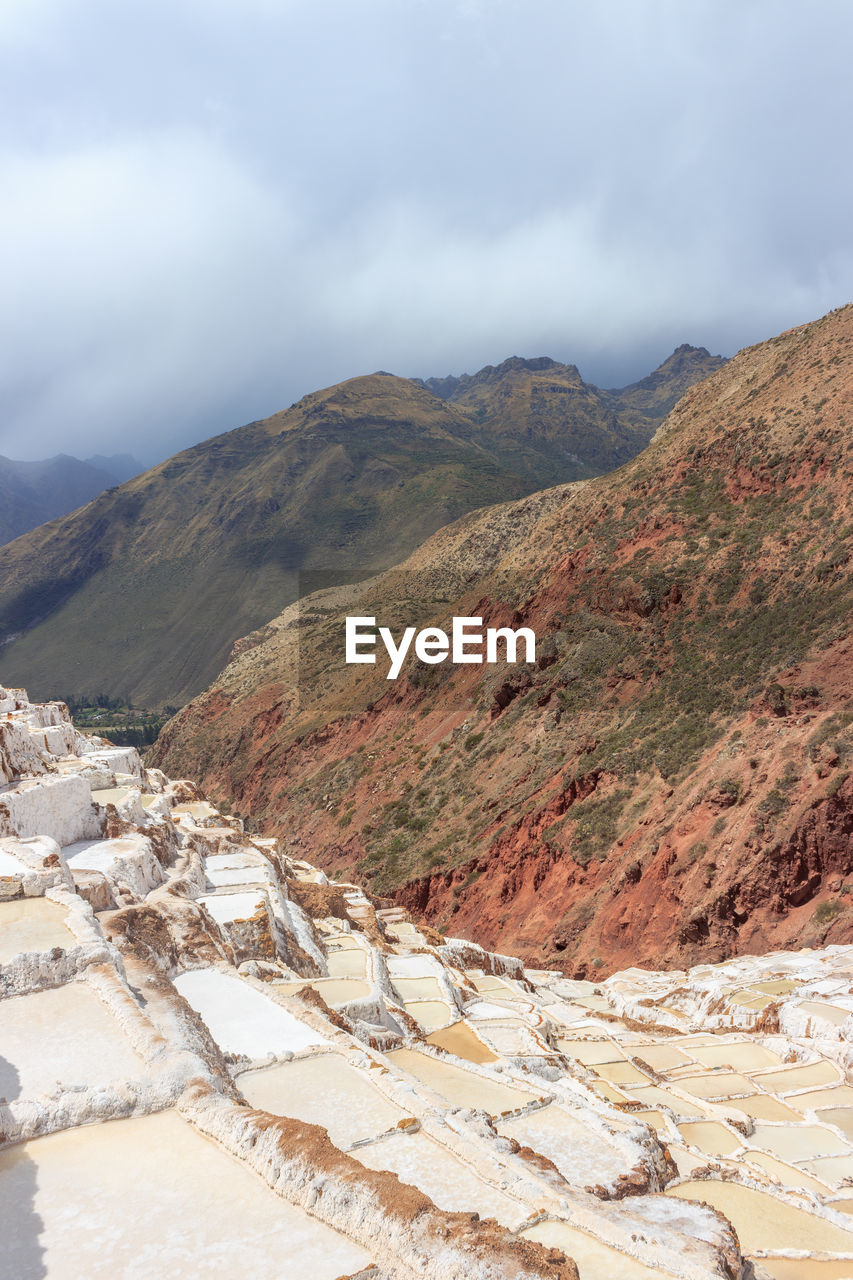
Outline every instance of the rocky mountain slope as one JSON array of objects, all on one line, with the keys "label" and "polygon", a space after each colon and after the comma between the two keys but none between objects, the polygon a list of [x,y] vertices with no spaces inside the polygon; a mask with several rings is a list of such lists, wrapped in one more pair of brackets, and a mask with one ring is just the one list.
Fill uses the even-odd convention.
[{"label": "rocky mountain slope", "polygon": [[0,456],[0,545],[50,520],[73,511],[87,503],[107,488],[118,484],[141,469],[125,456],[108,457],[98,455],[84,461],[68,455],[61,454],[49,459],[36,461],[17,461]]},{"label": "rocky mountain slope", "polygon": [[[623,966],[713,962],[737,953],[853,939],[853,639],[851,620],[853,308],[848,307],[750,349],[685,394],[644,453],[612,475],[550,490],[467,517],[437,534],[398,569],[359,587],[309,598],[248,640],[212,687],[167,726],[152,757],[174,772],[188,772],[327,870],[354,873],[435,925],[581,977]],[[537,663],[517,668],[408,664],[397,682],[386,681],[383,668],[343,665],[343,617],[345,613],[374,616],[395,630],[463,614],[536,629]]]},{"label": "rocky mountain slope", "polygon": [[210,804],[193,784],[142,766],[136,752],[78,732],[61,704],[32,705],[23,690],[0,688],[0,1274],[11,1280],[176,1273],[363,1280],[780,1280],[845,1274],[853,1258],[853,1108],[850,1104],[853,946],[751,958],[685,972],[625,971],[599,983],[573,981],[413,923],[404,910],[324,873]]},{"label": "rocky mountain slope", "polygon": [[[584,384],[574,368],[541,361],[511,361],[492,377],[473,409],[444,400],[409,380],[378,373],[309,395],[291,409],[191,448],[77,511],[0,548],[0,634],[4,675],[40,693],[86,698],[103,692],[150,708],[179,703],[205,687],[226,662],[233,641],[267,620],[306,589],[298,574],[309,570],[354,572],[357,577],[396,562],[436,529],[475,507],[524,494],[545,484],[596,474],[639,451],[661,418],[652,400],[639,405],[633,388],[625,397]],[[680,386],[685,374],[697,379],[721,361],[691,347],[676,369],[670,360],[646,382]]]}]

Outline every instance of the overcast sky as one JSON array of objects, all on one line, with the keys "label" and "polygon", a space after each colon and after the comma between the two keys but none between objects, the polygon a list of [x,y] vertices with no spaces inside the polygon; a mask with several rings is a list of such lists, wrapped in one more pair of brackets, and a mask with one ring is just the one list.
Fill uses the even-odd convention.
[{"label": "overcast sky", "polygon": [[0,453],[17,458],[130,450],[146,462],[286,406],[312,389],[379,368],[416,377],[470,371],[512,355],[551,354],[604,386],[643,376],[684,340],[726,354],[853,299],[850,51],[853,16],[850,0],[310,0],[0,0]]}]

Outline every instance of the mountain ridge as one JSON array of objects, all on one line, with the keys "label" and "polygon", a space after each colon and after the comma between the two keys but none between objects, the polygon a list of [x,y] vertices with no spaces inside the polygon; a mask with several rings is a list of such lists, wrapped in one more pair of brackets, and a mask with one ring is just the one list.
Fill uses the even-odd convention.
[{"label": "mountain ridge", "polygon": [[[435,925],[581,976],[631,963],[684,966],[746,951],[853,938],[853,919],[841,890],[853,889],[853,694],[851,664],[853,446],[848,427],[853,381],[853,307],[748,349],[685,394],[642,454],[609,475],[555,488],[464,517],[372,583],[306,599],[268,626],[203,695],[166,726],[151,759],[201,776],[210,791],[230,795],[331,873],[351,869]],[[372,670],[333,662],[344,612],[372,615],[388,625],[445,625],[450,614],[481,616],[485,625],[530,625],[540,638],[536,664],[508,671],[409,664],[392,687]]]},{"label": "mountain ridge", "polygon": [[[422,386],[390,374],[368,375],[308,394],[288,409],[192,446],[84,506],[0,548],[0,637],[4,677],[43,695],[83,697],[103,693],[150,707],[181,703],[204,687],[224,665],[235,640],[263,625],[300,592],[300,572],[322,570],[365,576],[396,561],[443,525],[474,508],[522,495],[546,483],[596,474],[641,448],[660,419],[624,408],[589,383],[571,406],[565,394],[566,374],[551,370],[543,388],[540,373],[510,374],[472,408],[440,400]],[[706,371],[707,362],[700,356],[692,364],[696,378]]]}]

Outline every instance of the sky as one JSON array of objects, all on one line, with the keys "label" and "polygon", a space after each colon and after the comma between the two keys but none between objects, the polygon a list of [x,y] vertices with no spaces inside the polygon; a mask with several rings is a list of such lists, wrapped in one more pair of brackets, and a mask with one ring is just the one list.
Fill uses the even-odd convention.
[{"label": "sky", "polygon": [[286,407],[311,390],[378,369],[419,377],[473,372],[515,354],[568,360],[599,386],[623,385],[649,372],[683,341],[726,355],[853,299],[853,168],[849,163],[853,5],[844,0],[476,0],[38,0],[2,0],[0,10],[0,454],[16,458],[131,452],[148,465],[197,441]]}]

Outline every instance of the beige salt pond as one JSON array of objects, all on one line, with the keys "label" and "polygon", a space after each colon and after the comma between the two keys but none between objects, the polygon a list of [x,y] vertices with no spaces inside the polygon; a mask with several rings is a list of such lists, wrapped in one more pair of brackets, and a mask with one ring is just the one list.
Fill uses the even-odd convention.
[{"label": "beige salt pond", "polygon": [[678,1078],[678,1087],[691,1095],[701,1099],[722,1099],[756,1093],[756,1088],[750,1079],[740,1073],[719,1071],[697,1076],[686,1076]]},{"label": "beige salt pond", "polygon": [[105,1087],[111,1083],[142,1075],[146,1068],[119,1024],[92,989],[82,980],[64,985],[0,1001],[0,1094],[11,1100],[19,1096],[29,1098],[53,1091],[59,1083],[64,1086]]},{"label": "beige salt pond", "polygon": [[65,923],[66,913],[58,904],[42,897],[11,900],[0,904],[0,963],[5,963],[22,953],[50,951],[55,947],[68,948],[76,944],[76,939]]},{"label": "beige salt pond", "polygon": [[837,1127],[849,1140],[853,1141],[853,1107],[843,1107],[836,1109],[828,1109],[820,1111],[820,1120],[824,1123]]},{"label": "beige salt pond", "polygon": [[772,1195],[732,1182],[703,1180],[687,1182],[667,1189],[664,1194],[692,1201],[704,1201],[725,1215],[736,1229],[743,1249],[748,1252],[771,1250],[791,1250],[853,1253],[853,1231],[843,1229],[826,1220],[787,1203]]},{"label": "beige salt pond", "polygon": [[679,1130],[687,1144],[711,1156],[730,1156],[743,1145],[743,1139],[736,1133],[719,1122],[713,1121],[701,1121],[692,1123],[679,1124]]},{"label": "beige salt pond", "polygon": [[594,1068],[597,1074],[603,1079],[610,1083],[622,1086],[642,1085],[649,1082],[649,1077],[628,1061],[617,1063],[601,1063]]},{"label": "beige salt pond", "polygon": [[364,1074],[351,1066],[337,1053],[325,1053],[242,1074],[237,1079],[237,1085],[250,1105],[277,1115],[287,1116],[326,1127],[333,1142],[342,1147],[374,1137],[396,1126],[406,1113],[378,1090]]},{"label": "beige salt pond", "polygon": [[371,994],[371,986],[367,981],[355,978],[339,977],[313,979],[309,984],[321,995],[329,1006],[340,1006],[353,1001],[366,999]]},{"label": "beige salt pond", "polygon": [[849,1150],[846,1144],[831,1130],[818,1125],[803,1124],[797,1125],[773,1125],[757,1123],[749,1140],[751,1145],[763,1149],[785,1161],[801,1162],[814,1157],[847,1154]]},{"label": "beige salt pond", "polygon": [[556,1043],[561,1053],[571,1057],[583,1065],[594,1066],[606,1063],[625,1062],[625,1055],[621,1048],[610,1041],[602,1040],[584,1040],[559,1037]]},{"label": "beige salt pond", "polygon": [[679,1067],[690,1065],[690,1060],[684,1052],[673,1045],[661,1044],[639,1044],[632,1047],[634,1055],[644,1061],[654,1070],[660,1073],[664,1073]]},{"label": "beige salt pond", "polygon": [[702,1106],[699,1102],[681,1098],[675,1094],[658,1086],[650,1085],[625,1090],[626,1095],[631,1099],[651,1108],[665,1107],[669,1109],[679,1118],[687,1119],[707,1113],[707,1109]]},{"label": "beige salt pond", "polygon": [[785,1094],[792,1091],[820,1085],[827,1085],[841,1080],[841,1073],[834,1063],[824,1059],[817,1062],[803,1065],[786,1067],[776,1072],[770,1072],[756,1076],[756,1082],[769,1091]]},{"label": "beige salt pond", "polygon": [[759,1120],[796,1123],[802,1120],[802,1115],[786,1104],[769,1095],[757,1094],[748,1098],[739,1098],[734,1101],[722,1103],[727,1113],[748,1115],[754,1119]]},{"label": "beige salt pond", "polygon": [[853,1280],[853,1259],[842,1260],[790,1259],[761,1257],[758,1261],[773,1280]]},{"label": "beige salt pond", "polygon": [[804,1001],[797,1006],[798,1010],[807,1016],[821,1019],[835,1026],[842,1026],[851,1016],[851,1010],[838,1006],[817,1002]]},{"label": "beige salt pond", "polygon": [[849,1153],[843,1156],[820,1158],[803,1162],[803,1168],[829,1185],[836,1187],[853,1184],[853,1157]]},{"label": "beige salt pond", "polygon": [[368,1168],[396,1173],[402,1182],[418,1187],[440,1208],[450,1211],[478,1213],[483,1217],[494,1217],[503,1225],[515,1230],[529,1215],[529,1209],[483,1179],[470,1167],[426,1134],[422,1133],[400,1134],[353,1150],[350,1154]]},{"label": "beige salt pond", "polygon": [[461,1021],[443,1029],[433,1032],[426,1037],[427,1043],[439,1047],[456,1056],[475,1063],[486,1063],[496,1061],[496,1055],[491,1051],[465,1022]]},{"label": "beige salt pond", "polygon": [[250,1274],[254,1280],[278,1280],[282,1276],[311,1276],[313,1280],[329,1280],[367,1268],[371,1256],[335,1231],[280,1198],[255,1174],[171,1112],[85,1127],[34,1140],[0,1153],[0,1179],[4,1192],[0,1205],[3,1252],[0,1273],[9,1280],[33,1280],[42,1276],[113,1280],[118,1276],[142,1280],[160,1280],[164,1276],[230,1277]]},{"label": "beige salt pond", "polygon": [[779,1055],[761,1044],[750,1042],[724,1042],[711,1046],[699,1046],[694,1049],[694,1057],[701,1064],[709,1068],[727,1067],[736,1072],[750,1072],[781,1065],[782,1060]]},{"label": "beige salt pond", "polygon": [[413,1000],[405,1002],[404,1007],[406,1011],[418,1024],[423,1031],[429,1033],[441,1028],[445,1028],[457,1015],[457,1011],[450,1008],[445,1002],[436,1000]]},{"label": "beige salt pond", "polygon": [[350,947],[331,949],[327,950],[327,964],[329,976],[333,978],[349,978],[364,979],[366,975],[366,953],[356,944]]},{"label": "beige salt pond", "polygon": [[822,1089],[800,1093],[788,1100],[795,1104],[799,1110],[818,1110],[822,1108],[853,1106],[853,1087],[844,1084],[840,1084],[833,1088]]},{"label": "beige salt pond", "polygon": [[524,1107],[535,1100],[536,1095],[429,1056],[416,1050],[400,1049],[389,1053],[388,1058],[395,1068],[403,1070],[440,1094],[450,1105],[487,1111],[490,1115],[499,1115],[503,1112]]},{"label": "beige salt pond", "polygon": [[827,1184],[820,1181],[792,1165],[780,1160],[766,1152],[749,1150],[743,1154],[743,1159],[767,1173],[782,1186],[814,1192],[825,1200],[829,1189]]},{"label": "beige salt pond", "polygon": [[597,1240],[585,1232],[559,1221],[544,1221],[519,1233],[525,1238],[539,1242],[548,1247],[562,1250],[575,1261],[581,1280],[629,1280],[664,1280],[667,1274],[659,1269],[651,1269],[632,1257]]}]

